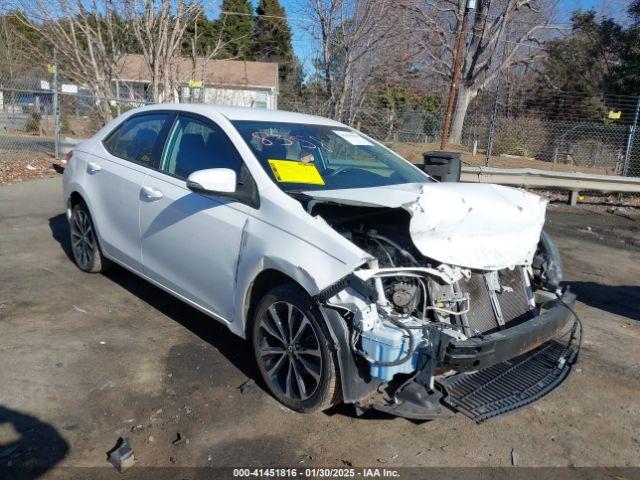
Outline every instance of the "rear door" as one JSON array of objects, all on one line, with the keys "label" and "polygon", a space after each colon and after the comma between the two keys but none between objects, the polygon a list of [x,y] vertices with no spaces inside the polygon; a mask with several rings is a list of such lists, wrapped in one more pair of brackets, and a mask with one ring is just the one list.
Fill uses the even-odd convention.
[{"label": "rear door", "polygon": [[137,271],[141,271],[141,255],[139,217],[139,207],[142,187],[144,179],[158,161],[161,153],[164,138],[175,116],[172,112],[147,112],[130,117],[108,135],[87,159],[86,189],[89,193],[92,213],[101,242],[101,246],[108,257],[112,258]]},{"label": "rear door", "polygon": [[[142,245],[142,259],[145,275],[227,321],[232,322],[235,294],[235,276],[243,229],[248,218],[257,208],[257,193],[254,183],[239,154],[223,130],[210,120],[203,117],[180,113],[167,140],[158,171],[150,173],[142,188],[149,194],[141,201],[140,218]],[[236,194],[220,195],[196,193],[186,188],[186,180],[191,172],[210,168],[229,168],[235,170],[238,180]]]}]

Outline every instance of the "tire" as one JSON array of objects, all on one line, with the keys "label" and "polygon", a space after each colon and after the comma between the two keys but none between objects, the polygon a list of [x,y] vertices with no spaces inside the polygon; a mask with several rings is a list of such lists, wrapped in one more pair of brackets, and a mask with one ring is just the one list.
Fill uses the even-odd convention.
[{"label": "tire", "polygon": [[252,344],[254,355],[262,377],[273,396],[285,406],[297,412],[307,413],[326,409],[340,400],[336,358],[321,314],[317,306],[303,289],[294,284],[285,284],[274,288],[265,295],[257,306],[252,325]]},{"label": "tire", "polygon": [[74,206],[71,213],[71,217],[69,221],[70,227],[70,231],[71,249],[75,264],[82,270],[89,273],[97,273],[106,271],[111,265],[111,262],[105,258],[101,251],[96,234],[96,231],[89,211],[85,203],[81,201]]}]

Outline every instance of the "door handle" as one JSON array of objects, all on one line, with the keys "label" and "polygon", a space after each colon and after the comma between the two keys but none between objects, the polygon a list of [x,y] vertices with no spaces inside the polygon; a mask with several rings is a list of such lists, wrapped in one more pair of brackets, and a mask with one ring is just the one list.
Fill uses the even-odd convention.
[{"label": "door handle", "polygon": [[151,200],[158,200],[162,198],[164,196],[162,192],[152,187],[147,186],[143,186],[142,188],[142,192],[145,197]]},{"label": "door handle", "polygon": [[89,162],[88,165],[88,169],[89,173],[96,173],[103,169],[102,168],[101,165],[95,162]]}]

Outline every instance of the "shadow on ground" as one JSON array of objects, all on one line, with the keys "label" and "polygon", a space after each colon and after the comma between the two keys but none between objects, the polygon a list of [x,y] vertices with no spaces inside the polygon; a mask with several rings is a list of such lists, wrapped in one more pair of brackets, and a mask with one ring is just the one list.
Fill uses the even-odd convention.
[{"label": "shadow on ground", "polygon": [[73,257],[69,235],[69,225],[65,214],[60,214],[50,218],[48,222],[53,238],[58,242],[69,259],[73,262]]},{"label": "shadow on ground", "polygon": [[[0,478],[15,478],[34,479],[39,477],[59,463],[67,454],[69,450],[69,445],[62,437],[54,427],[41,421],[35,417],[15,410],[0,406],[0,426],[6,431],[14,430],[17,438],[9,443],[0,443]],[[7,477],[3,476],[3,469],[7,469]]]},{"label": "shadow on ground", "polygon": [[578,281],[574,282],[568,282],[572,290],[577,296],[579,301],[595,308],[617,315],[623,316],[633,320],[640,321],[640,286],[625,285],[621,286],[604,285],[596,282],[591,282]]},{"label": "shadow on ground", "polygon": [[[266,391],[266,387],[261,381],[258,369],[254,362],[252,353],[249,343],[230,332],[225,326],[199,311],[121,267],[114,266],[105,276],[163,314],[185,327],[206,342],[212,345],[246,376],[253,379]],[[49,225],[54,239],[59,242],[69,259],[73,261],[70,244],[68,223],[64,215],[60,214],[49,219]]]}]

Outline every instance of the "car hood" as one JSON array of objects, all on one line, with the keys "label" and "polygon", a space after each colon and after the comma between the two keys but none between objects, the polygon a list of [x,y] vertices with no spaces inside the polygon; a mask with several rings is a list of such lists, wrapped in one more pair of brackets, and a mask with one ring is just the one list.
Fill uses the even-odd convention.
[{"label": "car hood", "polygon": [[304,192],[316,201],[324,201],[357,206],[403,208],[411,214],[410,233],[412,241],[422,254],[443,263],[472,269],[497,270],[518,265],[530,265],[534,256],[544,222],[547,200],[520,189],[489,184],[441,183],[434,182],[425,184],[404,184],[378,187]]}]

